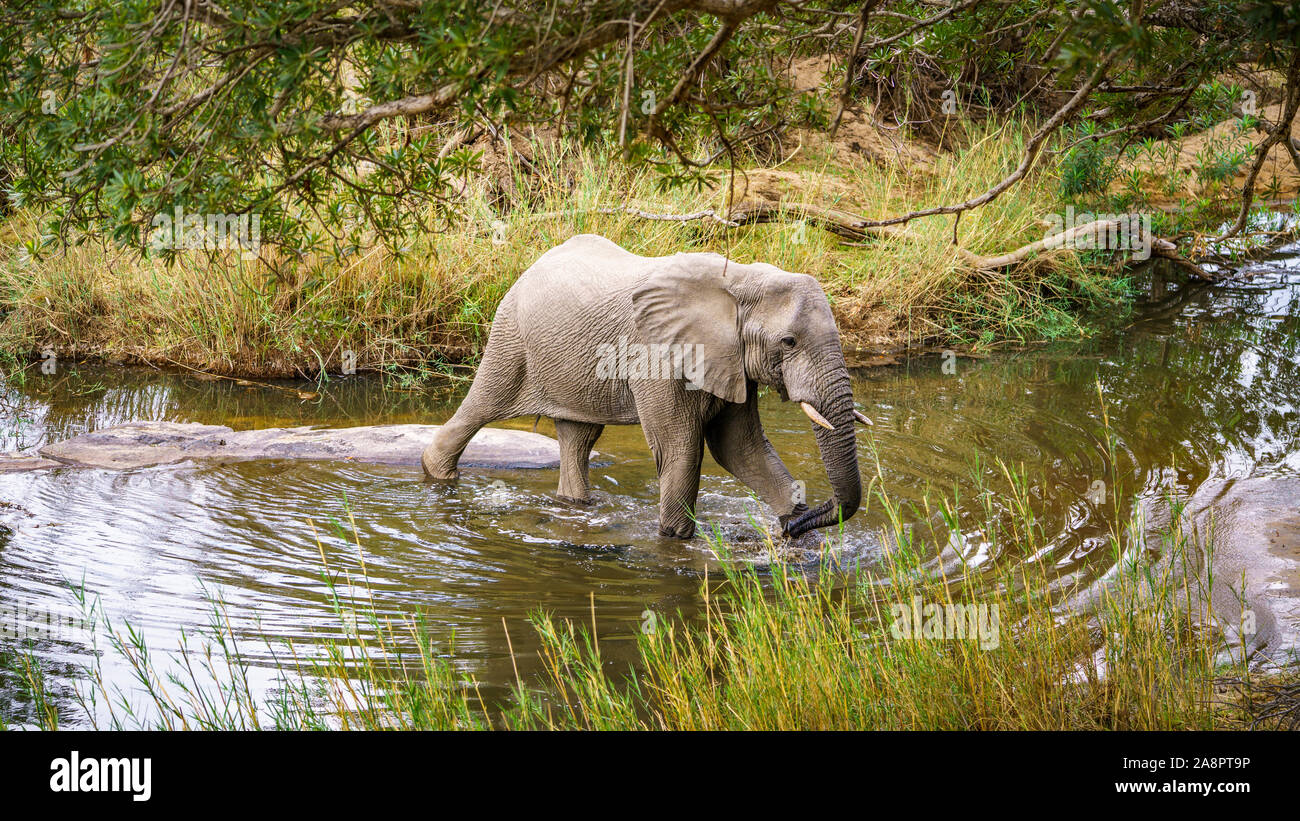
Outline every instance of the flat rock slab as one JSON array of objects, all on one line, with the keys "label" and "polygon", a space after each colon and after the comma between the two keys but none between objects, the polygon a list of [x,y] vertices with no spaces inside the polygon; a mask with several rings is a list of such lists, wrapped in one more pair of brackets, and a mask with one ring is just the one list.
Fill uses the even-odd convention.
[{"label": "flat rock slab", "polygon": [[32,455],[13,453],[0,453],[0,474],[49,469],[62,466],[60,462]]},{"label": "flat rock slab", "polygon": [[[409,424],[328,429],[304,427],[236,431],[226,426],[168,422],[132,422],[88,433],[39,449],[40,456],[50,464],[25,468],[72,466],[118,470],[164,465],[189,460],[251,461],[256,460],[323,460],[396,465],[419,465],[422,452],[439,426]],[[462,467],[539,469],[559,467],[559,450],[557,441],[541,434],[513,430],[481,429],[471,441],[459,462]]]}]

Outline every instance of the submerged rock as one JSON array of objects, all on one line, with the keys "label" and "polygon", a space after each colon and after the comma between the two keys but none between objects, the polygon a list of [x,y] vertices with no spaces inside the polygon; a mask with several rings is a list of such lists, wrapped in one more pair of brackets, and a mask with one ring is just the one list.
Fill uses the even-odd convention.
[{"label": "submerged rock", "polygon": [[[1278,475],[1210,480],[1200,486],[1179,510],[1177,520],[1167,498],[1147,499],[1141,511],[1145,526],[1145,555],[1125,558],[1143,569],[1147,560],[1152,560],[1151,579],[1172,579],[1179,604],[1189,610],[1193,621],[1220,651],[1216,663],[1226,664],[1246,658],[1252,666],[1266,669],[1300,662],[1300,476]],[[1112,571],[1065,599],[1060,606],[1062,614],[1083,615],[1097,611],[1116,583]],[[1072,678],[1080,681],[1088,674],[1106,676],[1106,651],[1102,647],[1092,659],[1082,661]],[[1186,544],[1179,550],[1169,542],[1171,533]],[[1143,593],[1152,593],[1150,586],[1140,581]]]},{"label": "submerged rock", "polygon": [[[169,464],[189,460],[249,461],[256,460],[332,460],[395,465],[418,465],[422,451],[439,426],[410,424],[325,429],[302,427],[236,431],[226,426],[168,422],[132,422],[84,434],[40,449],[40,466],[31,461],[25,469],[70,466],[120,470]],[[460,461],[461,467],[551,469],[559,465],[558,442],[541,434],[513,430],[483,429],[471,440]],[[0,459],[0,465],[17,458]]]},{"label": "submerged rock", "polygon": [[1285,476],[1232,479],[1201,487],[1186,510],[1201,544],[1212,544],[1212,583],[1192,596],[1203,603],[1206,596],[1228,644],[1243,647],[1249,656],[1260,652],[1275,663],[1294,662],[1300,652],[1300,477]]}]

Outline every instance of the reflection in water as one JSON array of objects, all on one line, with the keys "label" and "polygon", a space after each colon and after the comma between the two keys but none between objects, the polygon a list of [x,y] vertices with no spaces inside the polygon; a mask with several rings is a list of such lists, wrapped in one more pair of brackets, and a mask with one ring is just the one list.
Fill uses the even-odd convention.
[{"label": "reflection in water", "polygon": [[[259,686],[272,686],[271,650],[256,637],[290,640],[302,656],[342,633],[322,577],[322,553],[343,595],[371,596],[381,617],[422,615],[444,645],[455,640],[455,663],[485,684],[484,696],[502,695],[515,676],[504,633],[508,627],[522,673],[534,670],[536,644],[524,617],[538,609],[589,623],[594,605],[602,649],[612,665],[626,663],[644,612],[694,614],[704,573],[716,560],[701,539],[685,545],[656,537],[657,493],[652,460],[638,427],[609,427],[592,470],[596,499],[588,509],[557,503],[554,471],[472,471],[454,488],[426,485],[416,469],[325,463],[190,464],[120,473],[86,470],[0,475],[0,613],[0,654],[9,658],[18,644],[12,622],[25,620],[47,674],[66,679],[102,639],[74,625],[35,631],[32,613],[78,614],[67,584],[81,582],[111,617],[142,627],[155,651],[176,647],[181,633],[207,627],[212,593],[220,596],[249,657],[263,666]],[[1296,442],[1300,401],[1300,272],[1294,259],[1283,257],[1250,268],[1251,279],[1228,286],[1172,285],[1155,275],[1152,300],[1129,326],[1092,340],[959,361],[953,375],[935,357],[859,374],[854,387],[860,405],[876,424],[859,435],[863,473],[905,506],[913,524],[946,546],[931,565],[979,572],[1006,562],[1042,561],[1064,592],[1093,584],[1115,561],[1105,541],[1115,519],[1172,491],[1188,494],[1211,478],[1275,475],[1300,468]],[[458,390],[439,398],[385,390],[375,379],[355,378],[330,382],[317,401],[304,402],[285,392],[186,375],[74,365],[0,388],[0,450],[29,449],[92,429],[137,419],[204,422],[242,428],[311,424],[336,425],[444,421],[454,409]],[[815,500],[829,493],[806,417],[770,393],[762,401],[762,415],[772,443]],[[1028,494],[1049,540],[1034,556],[994,555],[989,530],[1007,517],[1007,482],[998,461],[1023,470]],[[752,538],[751,514],[766,522],[768,512],[707,457],[698,513],[735,538]],[[840,558],[869,566],[879,558],[884,511],[870,498],[846,529]],[[924,501],[927,494],[957,496],[958,534]],[[111,681],[129,689],[132,676],[107,655],[104,668]],[[10,673],[0,692],[20,700]]]}]

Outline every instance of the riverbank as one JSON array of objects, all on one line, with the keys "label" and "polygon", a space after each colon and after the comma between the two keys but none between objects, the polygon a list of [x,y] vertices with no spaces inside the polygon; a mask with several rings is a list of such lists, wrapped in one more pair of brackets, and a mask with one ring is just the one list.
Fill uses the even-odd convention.
[{"label": "riverbank", "polygon": [[[1044,238],[1044,217],[1065,212],[1057,173],[1039,173],[959,221],[955,247],[951,217],[916,221],[904,236],[851,244],[808,221],[793,220],[734,228],[709,220],[645,218],[723,209],[728,194],[719,175],[714,189],[662,193],[648,172],[632,172],[604,152],[558,148],[553,156],[537,150],[527,172],[512,152],[481,175],[465,180],[464,223],[393,249],[367,243],[363,235],[322,242],[326,248],[301,255],[266,248],[257,260],[187,250],[170,267],[125,248],[106,249],[93,239],[62,250],[27,247],[40,232],[37,218],[21,212],[0,225],[0,348],[20,364],[54,356],[193,368],[210,373],[258,378],[360,371],[456,373],[476,361],[497,303],[517,276],[540,254],[578,232],[601,233],[639,254],[660,255],[709,249],[743,261],[763,261],[818,277],[831,298],[847,351],[865,360],[918,345],[972,346],[1000,341],[1078,338],[1091,329],[1090,313],[1122,314],[1132,296],[1130,276],[1110,253],[1058,248],[1014,267],[975,271],[963,253],[997,254]],[[806,203],[880,218],[973,197],[995,184],[1018,160],[1025,128],[1017,122],[971,133],[967,149],[943,154],[862,155],[859,141],[808,141],[778,167],[737,173],[733,201]],[[628,205],[644,213],[607,212]]]}]

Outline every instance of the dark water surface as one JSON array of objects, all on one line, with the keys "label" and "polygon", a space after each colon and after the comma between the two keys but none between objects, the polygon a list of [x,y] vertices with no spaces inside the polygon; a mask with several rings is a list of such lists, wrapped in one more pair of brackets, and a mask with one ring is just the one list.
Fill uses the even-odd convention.
[{"label": "dark water surface", "polygon": [[[343,634],[322,578],[322,551],[332,570],[360,576],[362,559],[377,611],[392,618],[422,614],[440,642],[455,641],[455,664],[484,684],[486,696],[503,695],[516,673],[536,670],[536,641],[524,618],[538,609],[591,623],[593,606],[603,653],[617,664],[627,659],[646,613],[697,612],[703,574],[717,560],[702,539],[683,544],[657,538],[655,466],[638,427],[609,427],[597,445],[601,457],[591,471],[598,498],[590,510],[565,506],[554,499],[556,471],[468,471],[456,488],[425,485],[416,469],[325,463],[188,464],[123,472],[70,469],[0,476],[0,657],[9,662],[26,639],[64,700],[71,699],[68,677],[106,642],[74,624],[56,623],[79,612],[67,584],[84,584],[112,619],[142,628],[155,653],[176,648],[181,636],[208,628],[213,595],[220,597],[264,688],[273,682],[270,652],[258,636],[290,640],[302,655]],[[1115,519],[1139,500],[1175,491],[1189,494],[1209,479],[1295,473],[1300,467],[1300,359],[1300,260],[1285,254],[1247,268],[1249,279],[1222,286],[1153,284],[1151,298],[1125,326],[1087,340],[977,358],[925,357],[897,367],[858,373],[856,399],[876,425],[859,433],[862,472],[896,499],[911,500],[910,520],[948,534],[937,512],[924,513],[925,494],[957,495],[962,526],[933,564],[957,565],[959,553],[972,572],[1015,561],[1042,561],[1063,587],[1096,581],[1114,564],[1106,540]],[[0,450],[23,450],[129,420],[172,420],[254,428],[311,424],[330,426],[445,421],[465,386],[438,397],[387,390],[374,378],[335,379],[311,402],[281,391],[158,371],[68,364],[51,376],[32,369],[23,383],[0,386]],[[996,491],[1007,487],[997,460],[1024,470],[1032,502],[1051,540],[1036,556],[998,555],[981,528],[986,520],[975,474]],[[796,407],[768,394],[761,405],[767,435],[815,504],[829,493],[808,422]],[[706,456],[698,515],[738,538],[751,537],[750,515],[766,522],[770,513]],[[871,500],[846,528],[838,556],[868,567],[880,559],[885,513]],[[0,702],[21,722],[29,708],[10,673],[0,675]],[[104,672],[135,704],[144,704],[125,665],[106,654]],[[1111,464],[1098,385],[1117,447]],[[1005,516],[1006,497],[996,492],[990,503]],[[507,652],[504,619],[517,657]],[[505,425],[529,429],[531,419]]]}]

